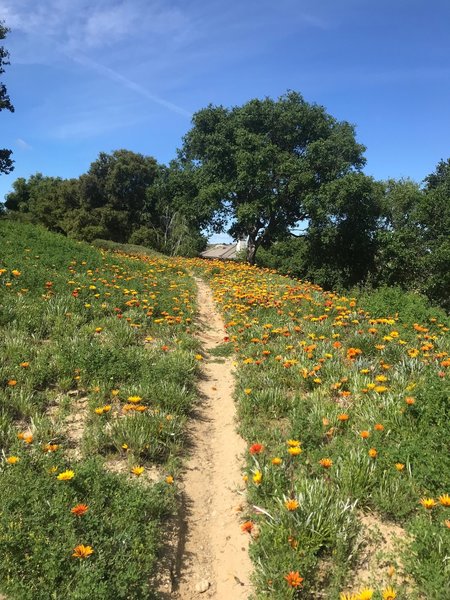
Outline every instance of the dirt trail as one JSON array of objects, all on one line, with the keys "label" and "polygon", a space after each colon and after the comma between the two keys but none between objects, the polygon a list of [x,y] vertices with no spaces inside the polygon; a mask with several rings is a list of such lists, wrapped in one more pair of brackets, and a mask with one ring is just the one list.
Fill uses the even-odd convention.
[{"label": "dirt trail", "polygon": [[[171,597],[187,600],[202,598],[213,598],[219,600],[247,600],[251,592],[249,578],[252,568],[248,553],[248,537],[241,532],[239,508],[244,504],[244,496],[237,491],[242,488],[241,463],[240,457],[245,450],[245,443],[235,432],[235,410],[233,398],[234,381],[232,371],[232,360],[228,358],[219,362],[206,358],[203,362],[203,377],[198,386],[202,400],[188,428],[191,446],[191,452],[183,479],[184,488],[185,532],[183,548],[179,548],[180,560],[178,584]],[[199,319],[201,330],[199,337],[206,353],[224,341],[225,330],[223,322],[215,307],[210,288],[201,279],[196,279],[198,290]]]}]

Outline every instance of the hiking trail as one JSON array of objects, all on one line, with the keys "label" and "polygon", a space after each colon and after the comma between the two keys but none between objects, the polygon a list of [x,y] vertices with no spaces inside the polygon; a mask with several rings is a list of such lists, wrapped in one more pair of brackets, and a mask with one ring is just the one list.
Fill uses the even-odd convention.
[{"label": "hiking trail", "polygon": [[252,567],[248,552],[248,536],[241,531],[241,512],[245,503],[245,496],[238,491],[242,489],[242,456],[247,446],[237,433],[235,420],[233,359],[208,357],[208,351],[223,343],[225,334],[224,323],[215,306],[211,290],[203,280],[195,278],[198,289],[198,322],[200,326],[199,338],[205,358],[202,363],[202,376],[198,386],[201,399],[188,426],[190,453],[182,480],[184,517],[182,543],[179,549],[179,563],[175,587],[172,597],[187,600],[202,598],[213,598],[217,600],[247,600],[251,594],[250,577]]}]

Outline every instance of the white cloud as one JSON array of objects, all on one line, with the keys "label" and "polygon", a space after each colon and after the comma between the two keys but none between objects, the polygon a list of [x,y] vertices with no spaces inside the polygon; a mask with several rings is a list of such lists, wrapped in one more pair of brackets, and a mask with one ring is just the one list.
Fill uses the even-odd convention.
[{"label": "white cloud", "polygon": [[24,150],[31,150],[32,148],[32,146],[26,142],[26,141],[21,138],[17,138],[15,141],[15,144],[17,148]]}]

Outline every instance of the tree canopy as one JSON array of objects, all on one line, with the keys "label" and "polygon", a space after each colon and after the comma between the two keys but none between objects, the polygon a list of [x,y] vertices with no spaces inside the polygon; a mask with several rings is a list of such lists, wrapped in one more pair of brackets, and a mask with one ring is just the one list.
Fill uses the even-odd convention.
[{"label": "tree canopy", "polygon": [[[7,174],[13,170],[13,161],[11,158],[12,151],[4,148],[0,150],[0,173]],[[0,81],[0,111],[7,110],[14,112],[14,108],[11,102],[5,85]],[[9,52],[2,46],[0,46],[0,76],[5,72],[4,66],[9,65]],[[0,40],[4,40],[9,30],[5,26],[3,22],[0,22]]]},{"label": "tree canopy", "polygon": [[307,200],[324,185],[362,167],[365,162],[363,155],[364,147],[356,142],[353,125],[337,121],[320,106],[306,102],[300,94],[292,91],[275,100],[269,98],[251,100],[242,106],[229,109],[211,105],[194,114],[192,128],[185,137],[180,155],[181,163],[196,171],[200,195],[214,209],[216,224],[224,223],[227,216],[232,222],[229,233],[234,237],[248,236],[248,260],[253,264],[258,246],[267,246],[285,235],[300,221],[309,218]]}]

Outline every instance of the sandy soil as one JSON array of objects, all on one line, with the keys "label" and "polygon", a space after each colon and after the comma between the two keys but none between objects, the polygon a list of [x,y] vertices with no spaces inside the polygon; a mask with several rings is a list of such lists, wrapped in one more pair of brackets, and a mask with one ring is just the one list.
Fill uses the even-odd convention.
[{"label": "sandy soil", "polygon": [[249,579],[251,571],[251,562],[248,555],[248,536],[241,531],[240,511],[244,502],[244,496],[239,491],[242,487],[242,463],[241,458],[246,446],[235,430],[235,410],[233,398],[234,381],[232,370],[232,359],[220,359],[221,362],[214,362],[214,358],[207,358],[207,351],[222,343],[225,335],[224,324],[215,307],[210,289],[201,279],[196,279],[198,290],[199,322],[201,327],[200,339],[204,348],[203,376],[199,386],[201,400],[188,428],[191,450],[183,480],[184,533],[179,553],[179,565],[171,598],[189,600],[201,597],[222,600],[248,600],[251,590]]}]

